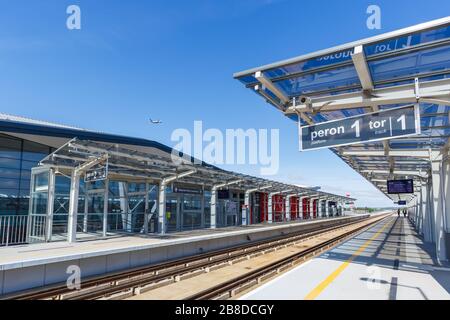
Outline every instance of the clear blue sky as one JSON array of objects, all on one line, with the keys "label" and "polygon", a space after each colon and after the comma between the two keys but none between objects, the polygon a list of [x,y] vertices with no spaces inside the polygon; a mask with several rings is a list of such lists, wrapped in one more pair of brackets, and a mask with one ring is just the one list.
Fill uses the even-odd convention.
[{"label": "clear blue sky", "polygon": [[[56,0],[27,1],[19,0],[0,0],[0,112],[25,116],[97,130],[152,139],[173,146],[169,136],[175,128],[192,129],[194,120],[202,120],[206,128],[279,128],[281,141],[280,152],[281,169],[276,179],[287,182],[309,185],[322,185],[324,190],[341,194],[348,192],[359,199],[358,205],[381,206],[392,205],[390,201],[328,150],[303,153],[297,152],[297,130],[295,124],[232,78],[234,72],[442,17],[450,14],[450,0],[406,1],[380,1],[220,0],[143,1],[95,0],[74,1]],[[66,7],[71,4],[80,5],[82,13],[82,30],[71,31],[66,28]],[[366,8],[371,4],[380,5],[382,12],[382,30],[370,30],[366,28]],[[234,166],[225,168],[251,174],[259,174],[258,166]],[[148,125],[148,116],[164,120],[162,125]]]}]

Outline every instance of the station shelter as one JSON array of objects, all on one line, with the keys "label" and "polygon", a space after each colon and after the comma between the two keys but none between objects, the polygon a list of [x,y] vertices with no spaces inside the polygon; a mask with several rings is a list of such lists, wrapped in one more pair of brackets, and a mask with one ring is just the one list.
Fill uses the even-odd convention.
[{"label": "station shelter", "polygon": [[342,206],[347,198],[341,196],[223,170],[181,154],[176,155],[171,151],[146,152],[141,147],[73,138],[40,161],[31,171],[31,185],[28,242],[36,242],[65,240],[71,242],[79,240],[116,235],[121,233],[156,234],[205,228],[229,227],[250,224],[284,222],[302,217],[295,202],[299,194],[335,201]]},{"label": "station shelter", "polygon": [[[413,109],[413,133],[394,135],[392,127],[398,123],[398,132],[408,129],[404,118],[393,119],[387,116],[378,123],[368,123],[361,129],[366,135],[369,127],[376,138],[366,139],[355,126],[355,138],[339,140],[338,134],[343,134],[342,127],[331,127],[318,133],[323,141],[330,142],[325,147],[329,149],[374,186],[393,201],[393,205],[406,202],[411,220],[426,242],[435,243],[437,259],[444,261],[450,259],[450,161],[450,16],[413,26],[258,67],[235,73],[234,77],[247,88],[256,93],[287,117],[295,122],[299,128],[299,149],[303,150],[305,143],[313,150],[312,142],[304,140],[303,132],[337,122],[342,123],[348,120],[379,118],[402,110]],[[415,187],[407,192],[389,191],[387,181],[412,180]],[[313,216],[317,214],[315,203],[303,198],[302,204],[304,217],[307,211]],[[327,207],[331,204],[320,204]]]}]

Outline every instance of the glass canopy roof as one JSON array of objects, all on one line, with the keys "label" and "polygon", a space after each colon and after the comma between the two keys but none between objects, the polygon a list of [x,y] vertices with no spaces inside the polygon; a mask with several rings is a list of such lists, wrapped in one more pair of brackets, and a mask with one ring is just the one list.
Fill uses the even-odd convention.
[{"label": "glass canopy roof", "polygon": [[[446,145],[450,132],[450,94],[444,95],[445,90],[450,89],[450,17],[444,18],[332,48],[236,73],[234,77],[250,89],[261,96],[291,119],[303,125],[312,124],[420,102],[421,134],[417,136],[343,147],[332,149],[335,153],[385,193],[386,179],[409,175],[404,172],[411,171],[419,184],[429,169],[429,157],[397,157],[390,155],[390,151],[422,150],[427,151],[439,149]],[[356,59],[358,47],[362,48],[362,62]],[[305,97],[309,98],[310,104],[296,105]],[[379,171],[368,172],[371,168],[383,168]],[[366,154],[350,152],[367,150]],[[428,93],[421,96],[420,91]],[[412,92],[412,98],[406,95]],[[403,172],[396,176],[395,172]]]},{"label": "glass canopy roof", "polygon": [[[277,192],[289,194],[295,194],[312,197],[335,199],[341,201],[354,201],[355,199],[312,189],[247,175],[224,170],[200,161],[196,163],[191,157],[181,157],[174,161],[174,156],[170,151],[159,154],[144,152],[138,146],[124,145],[112,143],[106,143],[74,138],[39,162],[39,166],[53,168],[59,172],[68,175],[76,168],[80,168],[95,159],[106,157],[108,162],[108,177],[115,179],[124,179],[128,181],[136,181],[149,180],[160,181],[165,178],[181,175],[176,182],[202,185],[208,187],[222,185],[234,181],[233,187],[243,190],[254,189],[260,189],[266,192]],[[181,176],[192,169],[193,173],[185,177]]]}]

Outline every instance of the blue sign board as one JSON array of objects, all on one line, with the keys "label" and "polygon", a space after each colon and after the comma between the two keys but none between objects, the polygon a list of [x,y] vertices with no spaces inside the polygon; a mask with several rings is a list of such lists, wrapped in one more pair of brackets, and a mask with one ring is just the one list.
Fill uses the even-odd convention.
[{"label": "blue sign board", "polygon": [[366,142],[375,141],[420,134],[420,118],[418,105],[390,109],[326,122],[301,127],[299,122],[300,147],[301,151],[363,143]]}]

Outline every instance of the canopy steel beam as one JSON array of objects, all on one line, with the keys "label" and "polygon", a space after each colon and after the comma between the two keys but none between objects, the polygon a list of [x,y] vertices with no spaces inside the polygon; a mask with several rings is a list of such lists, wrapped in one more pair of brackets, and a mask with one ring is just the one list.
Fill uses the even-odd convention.
[{"label": "canopy steel beam", "polygon": [[284,95],[270,80],[260,71],[257,71],[254,76],[258,81],[272,92],[283,104],[287,104],[289,102],[289,98]]},{"label": "canopy steel beam", "polygon": [[352,55],[352,59],[357,73],[363,89],[364,90],[370,91],[374,89],[374,87],[373,83],[367,63],[365,56],[363,46],[359,45],[355,47]]},{"label": "canopy steel beam", "polygon": [[[428,150],[420,150],[408,149],[396,150],[390,149],[388,156],[401,157],[419,158],[423,158],[428,159],[430,155]],[[367,157],[382,156],[386,156],[385,151],[383,150],[345,150],[340,153],[344,156],[358,156]]]},{"label": "canopy steel beam", "polygon": [[[450,79],[442,79],[440,80],[428,81],[420,83],[420,96],[419,100],[417,99],[415,83],[407,84],[384,88],[374,89],[369,96],[363,92],[349,93],[321,97],[313,98],[310,104],[313,110],[319,110],[323,112],[348,109],[361,108],[372,105],[401,104],[423,102],[435,103],[434,99],[443,99],[443,103],[450,97]],[[308,106],[305,104],[300,104],[294,107],[293,106],[286,109],[285,114],[292,114],[306,110]],[[446,104],[450,104],[449,100]]]},{"label": "canopy steel beam", "polygon": [[[420,171],[411,171],[393,170],[395,171],[391,174],[398,175],[408,175],[423,176]],[[360,171],[364,173],[369,173],[380,174],[382,173],[386,174],[390,174],[392,173],[388,170],[362,170]]]}]

